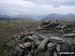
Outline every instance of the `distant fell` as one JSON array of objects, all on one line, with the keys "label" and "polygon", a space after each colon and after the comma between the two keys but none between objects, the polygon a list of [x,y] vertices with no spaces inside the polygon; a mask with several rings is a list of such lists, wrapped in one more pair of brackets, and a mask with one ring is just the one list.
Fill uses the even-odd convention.
[{"label": "distant fell", "polygon": [[67,14],[63,15],[59,14],[50,14],[46,16],[41,20],[53,20],[66,21],[75,21],[75,14]]},{"label": "distant fell", "polygon": [[4,15],[0,15],[0,20],[40,20],[44,18],[44,16],[40,15],[34,16],[36,15],[22,15],[12,16]]}]

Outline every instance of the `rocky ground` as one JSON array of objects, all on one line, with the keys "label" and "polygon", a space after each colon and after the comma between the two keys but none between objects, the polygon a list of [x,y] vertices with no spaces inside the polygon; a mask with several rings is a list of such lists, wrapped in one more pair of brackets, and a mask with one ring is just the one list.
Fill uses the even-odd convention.
[{"label": "rocky ground", "polygon": [[[71,52],[75,52],[75,37],[74,39],[75,35],[75,26],[74,22],[73,24],[63,24],[56,22],[52,23],[48,21],[46,22],[34,22],[30,21],[32,22],[21,21],[17,21],[17,24],[15,21],[14,24],[10,24],[9,31],[10,33],[8,35],[11,40],[9,41],[7,41],[6,45],[6,47],[7,45],[10,52],[6,55],[13,56],[58,56],[61,54],[59,53],[65,52],[69,52],[69,56],[70,56],[74,56],[74,53],[71,53],[71,55],[70,55],[70,51]],[[13,22],[12,20],[11,22]]]}]

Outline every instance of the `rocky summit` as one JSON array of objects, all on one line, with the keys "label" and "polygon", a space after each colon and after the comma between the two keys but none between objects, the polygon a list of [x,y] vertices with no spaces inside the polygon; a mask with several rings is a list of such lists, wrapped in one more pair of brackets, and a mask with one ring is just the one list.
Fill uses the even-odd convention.
[{"label": "rocky summit", "polygon": [[75,31],[74,33],[75,29],[75,24],[61,24],[61,23],[57,21],[53,22],[49,21],[45,21],[43,22],[42,22],[38,25],[34,25],[30,24],[28,25],[24,25],[27,27],[23,28],[26,30],[24,31],[19,31],[13,34],[11,34],[12,40],[6,44],[9,46],[10,51],[9,56],[60,56],[64,55],[71,56],[75,56],[74,52],[75,54],[75,40],[74,42],[75,38]]}]

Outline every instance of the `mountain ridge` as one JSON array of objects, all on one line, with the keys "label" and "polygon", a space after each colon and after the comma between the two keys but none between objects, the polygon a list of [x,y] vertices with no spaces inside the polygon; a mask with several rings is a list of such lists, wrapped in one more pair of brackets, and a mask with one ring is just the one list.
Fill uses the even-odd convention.
[{"label": "mountain ridge", "polygon": [[47,15],[35,15],[37,16],[33,15],[22,15],[12,16],[4,15],[0,15],[0,20],[53,20],[66,21],[75,21],[75,14],[63,14],[65,15],[61,14],[51,14]]},{"label": "mountain ridge", "polygon": [[58,14],[50,14],[48,15],[41,20],[53,20],[66,21],[75,21],[75,14],[64,14],[66,15]]}]

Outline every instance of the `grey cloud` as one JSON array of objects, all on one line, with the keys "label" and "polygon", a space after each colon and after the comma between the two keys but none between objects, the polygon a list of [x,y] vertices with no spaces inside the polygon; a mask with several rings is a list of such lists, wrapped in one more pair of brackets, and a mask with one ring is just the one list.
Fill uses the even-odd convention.
[{"label": "grey cloud", "polygon": [[26,1],[30,1],[34,3],[40,4],[44,4],[53,5],[57,5],[61,6],[62,5],[67,5],[65,6],[70,5],[75,5],[75,0],[23,0]]},{"label": "grey cloud", "polygon": [[[73,3],[75,1],[71,0],[0,0],[0,14],[4,14],[13,15],[46,15],[52,13],[64,14],[71,13],[75,13],[75,5],[69,3]],[[70,5],[72,6],[64,6],[66,5]],[[67,3],[68,4],[66,4],[66,3]],[[61,6],[60,7],[60,5],[61,5]]]}]

